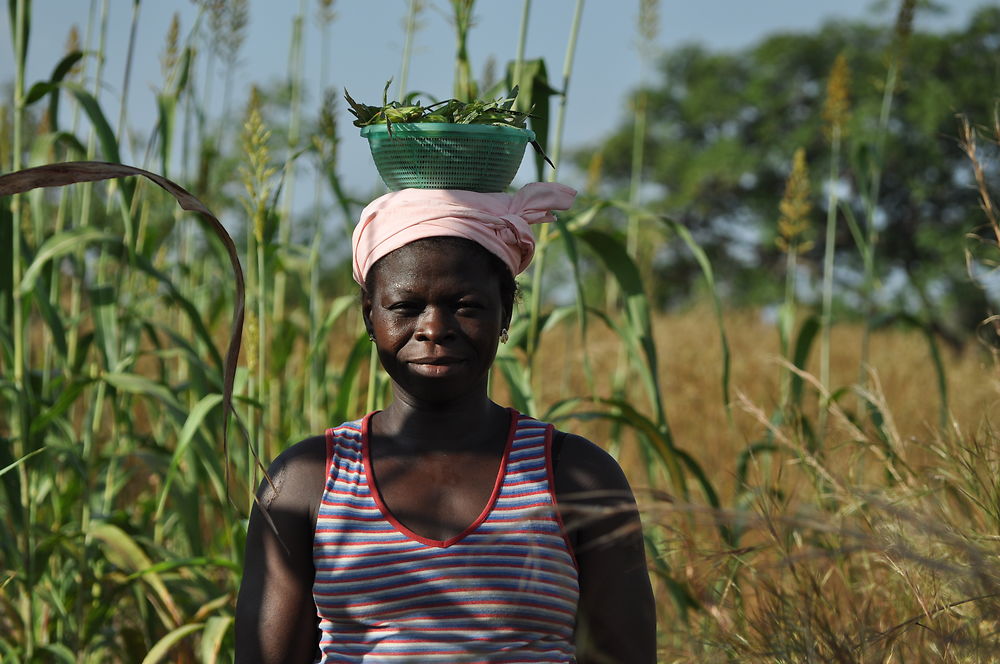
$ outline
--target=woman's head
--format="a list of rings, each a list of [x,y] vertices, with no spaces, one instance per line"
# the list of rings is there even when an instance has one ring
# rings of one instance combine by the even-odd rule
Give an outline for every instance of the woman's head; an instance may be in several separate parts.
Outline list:
[[[365,323],[378,348],[380,360],[396,385],[397,395],[427,402],[439,402],[485,392],[487,378],[501,332],[509,326],[515,291],[514,276],[525,269],[533,256],[534,241],[528,224],[554,220],[550,210],[570,208],[576,191],[554,183],[531,183],[515,194],[408,189],[381,196],[366,207],[352,235],[354,279],[361,285]]]
[[[513,277],[503,262],[475,243],[461,238],[433,237],[415,241],[397,249],[378,260],[368,272],[362,294],[365,323],[376,344],[381,362],[397,388],[397,396],[417,402],[434,403],[453,400],[485,392],[488,373],[494,359],[500,334],[509,325],[515,288]]]

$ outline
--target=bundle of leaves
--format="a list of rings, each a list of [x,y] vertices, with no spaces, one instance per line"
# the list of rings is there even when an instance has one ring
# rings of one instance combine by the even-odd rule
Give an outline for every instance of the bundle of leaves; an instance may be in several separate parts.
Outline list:
[[[420,93],[411,93],[401,101],[387,101],[388,82],[383,95],[383,102],[381,106],[373,106],[356,102],[345,89],[345,98],[350,107],[350,112],[355,116],[354,125],[360,127],[376,124],[417,123],[484,124],[525,128],[529,114],[513,109],[517,94],[517,87],[512,91],[509,97],[492,100],[476,100],[465,102],[455,99],[451,99],[425,104],[420,101]]]

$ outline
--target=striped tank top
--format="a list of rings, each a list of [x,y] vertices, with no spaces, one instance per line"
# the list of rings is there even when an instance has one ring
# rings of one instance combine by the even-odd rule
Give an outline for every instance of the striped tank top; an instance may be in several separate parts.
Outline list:
[[[327,431],[327,481],[318,514],[313,552],[316,574],[313,593],[320,621],[319,662],[498,662],[511,663],[574,662],[573,634],[579,592],[577,570],[555,506],[550,452],[553,428],[511,410],[511,428],[492,497],[480,517],[463,532],[444,542],[425,539],[403,527],[385,507],[373,483],[367,442],[370,416]]]

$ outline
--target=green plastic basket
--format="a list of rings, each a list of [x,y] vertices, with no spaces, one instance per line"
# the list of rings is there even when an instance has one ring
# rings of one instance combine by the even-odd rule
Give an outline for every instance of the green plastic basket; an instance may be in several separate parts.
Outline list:
[[[387,187],[393,191],[408,188],[433,189],[460,189],[481,192],[502,192],[510,185],[521,163],[527,143],[534,139],[534,133],[530,130],[504,126],[440,123],[392,123],[390,132],[385,124],[364,126],[360,135],[367,138],[377,170]]]

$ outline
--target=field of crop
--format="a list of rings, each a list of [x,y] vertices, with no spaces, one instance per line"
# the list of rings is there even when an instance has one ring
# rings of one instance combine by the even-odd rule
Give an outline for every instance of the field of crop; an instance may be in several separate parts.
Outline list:
[[[100,29],[84,44],[74,35],[46,81],[26,81],[22,47],[42,4],[11,0],[13,87],[0,104],[0,662],[212,662],[232,660],[234,595],[239,583],[249,500],[267,462],[289,443],[384,404],[390,386],[374,366],[340,236],[325,232],[323,217],[356,217],[362,201],[337,178],[337,135],[333,95],[314,118],[301,107],[301,55],[293,38],[289,77],[280,89],[229,93],[242,122],[225,121],[205,103],[212,68],[230,66],[240,45],[242,2],[198,2],[200,23],[188,33],[166,32],[156,128],[140,167],[173,179],[201,200],[118,169],[51,172],[17,183],[6,174],[60,161],[117,162],[131,122],[126,109],[101,107]],[[640,148],[628,188],[609,194],[587,185],[574,208],[539,233],[537,261],[524,278],[510,343],[501,348],[492,382],[495,399],[597,440],[620,459],[640,500],[658,609],[661,662],[986,662],[1000,650],[1000,470],[998,321],[984,309],[982,326],[959,337],[938,331],[921,315],[879,317],[877,214],[881,157],[897,84],[897,62],[887,57],[866,153],[876,157],[856,178],[862,193],[856,212],[810,189],[804,158],[789,154],[784,198],[774,212],[782,298],[762,307],[724,299],[718,271],[687,226],[638,201],[644,180]],[[809,217],[823,217],[854,244],[864,302],[853,312],[833,300],[833,247],[814,263],[817,297],[799,297]],[[976,155],[1000,145],[1000,124],[958,136],[967,156],[966,192],[982,206],[974,265],[997,269],[1000,229],[990,193],[996,162]],[[692,260],[701,295],[661,312],[652,294],[657,278],[647,247],[667,245]],[[822,115],[833,167],[839,167],[847,83],[831,57],[831,80]],[[554,94],[537,96],[533,113],[553,122],[535,130],[547,153],[559,164],[563,105]],[[545,69],[518,60],[498,97],[539,84]],[[451,0],[461,45],[467,37],[472,0]],[[323,190],[328,207],[301,213],[307,182]],[[905,39],[915,2],[902,1],[895,35]],[[226,356],[233,321],[241,322],[239,363]],[[564,78],[556,87],[568,87],[575,36],[572,31]],[[233,258],[245,272],[245,293],[238,287]],[[469,73],[459,47],[456,71]],[[539,180],[553,176],[539,160]],[[635,121],[637,147],[646,125]],[[658,3],[642,2],[647,19]]]

